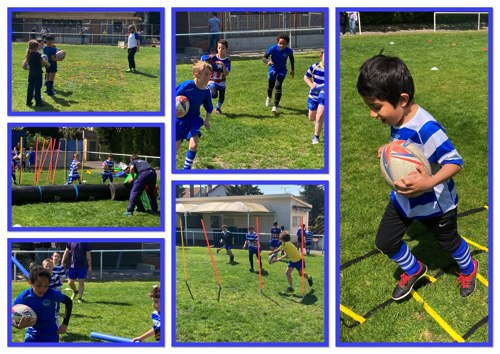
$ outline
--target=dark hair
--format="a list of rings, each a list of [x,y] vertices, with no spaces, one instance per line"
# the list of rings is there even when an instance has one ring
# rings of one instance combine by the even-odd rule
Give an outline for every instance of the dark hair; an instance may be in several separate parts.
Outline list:
[[[278,223],[276,222],[278,221],[274,221],[273,226],[277,226]]]
[[[28,279],[31,284],[35,283],[36,280],[41,277],[46,277],[49,281],[50,282],[51,277],[51,273],[46,269],[42,266],[38,265],[36,265],[30,269]]]
[[[281,40],[279,39],[284,39],[288,45],[289,41],[290,43],[290,39],[288,35],[286,34],[279,34],[277,38],[277,41]]]
[[[222,228],[226,228],[229,227],[225,224],[224,224],[220,227]]]
[[[130,161],[138,160],[139,158],[137,154],[134,154],[130,156]]]
[[[52,34],[50,34],[46,36],[45,38],[46,42],[48,40],[55,40],[55,36]]]
[[[226,48],[227,50],[228,48],[228,44],[227,40],[223,39],[220,39],[218,42],[218,44],[223,44]]]
[[[371,99],[376,99],[390,102],[395,108],[400,101],[401,94],[405,93],[409,95],[409,102],[413,100],[415,91],[413,79],[409,70],[405,63],[399,57],[392,57],[379,54],[365,61],[361,66],[357,84],[358,93],[362,96]]]
[[[284,231],[280,234],[280,238],[285,242],[287,242],[291,241],[291,238],[289,233],[287,232],[289,231]]]

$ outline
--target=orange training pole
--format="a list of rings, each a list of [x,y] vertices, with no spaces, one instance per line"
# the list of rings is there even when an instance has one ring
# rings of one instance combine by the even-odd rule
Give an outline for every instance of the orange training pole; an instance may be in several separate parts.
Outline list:
[[[50,157],[48,171],[46,178],[46,184],[48,184],[52,173],[53,163],[53,155],[55,147],[55,141],[57,140],[51,138],[50,147],[49,149],[50,153]]]
[[[38,185],[37,180],[37,167],[38,149],[38,134],[36,137],[35,154],[35,164],[33,169],[34,173],[34,184],[37,185]]]
[[[40,169],[39,178],[41,175],[41,173],[44,166],[46,162],[47,157],[49,152],[50,145],[50,141],[49,144],[48,144],[46,149],[45,150],[45,156],[43,157],[42,164]]]
[[[40,179],[41,171],[43,168],[43,164],[44,164],[43,160],[45,148],[45,138],[43,138],[42,147],[40,158],[40,163],[38,167],[37,176],[37,187]]]
[[[52,185],[54,185],[54,183],[56,175],[57,166],[59,154],[60,150],[61,142],[59,139],[58,150],[56,156],[56,158],[53,172],[52,181]]]
[[[220,300],[221,284],[217,269],[213,255],[211,249],[210,244],[204,223],[203,219],[201,219],[202,228],[203,228],[204,235],[211,260],[215,274],[217,282],[219,286],[218,301]]]
[[[258,246],[257,244],[258,250],[258,260],[259,278],[259,283],[261,294],[263,290],[262,281],[262,276],[261,259],[260,242],[259,229],[258,222],[258,218],[256,215],[256,228],[257,238]]]
[[[301,251],[302,271],[301,277],[302,283],[302,298],[304,298],[305,291],[305,287],[304,274],[305,273],[304,266],[304,246],[305,230],[303,218],[303,215],[301,218],[301,227],[302,231],[301,244]]]

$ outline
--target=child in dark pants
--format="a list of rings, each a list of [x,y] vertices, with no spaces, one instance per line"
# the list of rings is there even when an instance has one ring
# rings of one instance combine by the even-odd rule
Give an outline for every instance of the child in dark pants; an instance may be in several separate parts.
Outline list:
[[[44,60],[39,52],[39,43],[35,40],[31,40],[26,53],[25,62],[29,65],[29,69],[28,84],[26,106],[32,106],[32,101],[34,97],[36,106],[42,106],[41,91],[43,76],[42,67],[48,67],[51,65],[45,60]]]
[[[249,271],[254,272],[253,258],[254,254],[258,260],[259,256],[259,248],[257,235],[254,231],[254,227],[250,226],[249,231],[246,235],[246,239],[244,244],[243,246],[243,250],[248,244],[249,258],[250,267]],[[262,270],[262,260],[260,260],[260,267]]]
[[[129,69],[125,71],[128,72],[136,72],[135,55],[139,50],[140,44],[140,37],[137,32],[136,34],[136,29],[134,25],[130,25],[128,28],[127,46],[128,50],[128,57]]]
[[[140,160],[137,155],[132,155],[130,159],[130,173],[132,177],[136,172],[137,176],[134,182],[133,176],[128,183],[134,183],[130,195],[127,210],[124,215],[132,216],[135,207],[139,200],[141,193],[146,189],[149,197],[152,211],[152,213],[157,214],[158,212],[158,206],[156,198],[155,191],[157,177],[156,172],[146,161]]]

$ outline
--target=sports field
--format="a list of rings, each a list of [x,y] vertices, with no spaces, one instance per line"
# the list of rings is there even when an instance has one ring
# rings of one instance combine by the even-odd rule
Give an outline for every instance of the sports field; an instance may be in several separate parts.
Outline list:
[[[152,286],[159,283],[130,281],[131,282],[85,282],[84,303],[73,302],[73,311],[66,334],[60,336],[60,342],[67,343],[104,343],[90,338],[90,332],[98,332],[126,338],[138,337],[152,327],[151,316],[153,309],[149,295]],[[30,287],[26,282],[12,282],[12,301],[23,291]],[[12,327],[12,342],[24,342],[25,330],[20,330]],[[63,293],[70,296],[71,292],[67,284],[63,282]],[[64,313],[64,304],[61,304],[60,319]],[[145,342],[155,342],[154,337],[149,337]]]
[[[67,55],[63,62],[58,62],[58,69],[54,85],[56,95],[51,97],[41,92],[45,107],[26,107],[26,96],[28,72],[22,68],[22,64],[28,44],[13,42],[12,47],[12,112],[19,112],[160,112],[160,47],[141,47],[135,57],[138,73],[125,73],[128,68],[127,50],[113,46],[55,44],[58,48],[66,50]]]
[[[324,132],[322,132],[319,145],[312,145],[311,140],[315,125],[306,118],[308,113],[307,102],[309,88],[302,78],[310,65],[319,61],[319,51],[306,54],[295,53],[295,78],[291,79],[289,72],[283,84],[283,94],[280,104],[280,113],[278,117],[272,116],[271,107],[265,107],[267,92],[267,66],[261,61],[261,57],[243,58],[232,58],[231,70],[227,80],[226,96],[221,115],[216,115],[214,111],[210,119],[211,128],[209,132],[201,127],[202,137],[199,142],[198,151],[193,168],[198,169],[274,169],[321,170],[325,168],[325,155]],[[193,79],[191,64],[177,64],[176,69],[176,83]],[[188,143],[184,141],[176,157],[176,168],[182,170]],[[201,108],[203,119],[206,112]],[[213,100],[214,107],[218,100]],[[329,119],[325,116],[325,122]]]
[[[260,289],[258,273],[249,271],[248,250],[233,250],[236,263],[230,264],[224,250],[217,254],[214,247],[212,250],[221,284],[220,303],[217,299],[219,289],[207,247],[189,247],[185,249],[187,276],[187,283],[193,296],[193,299],[186,285],[182,257],[182,248],[178,246],[176,251],[175,318],[175,339],[177,343],[233,343],[237,342],[252,343],[312,343],[317,346],[325,343],[325,297],[328,293],[324,281],[324,259],[322,255],[305,256],[306,272],[314,277],[312,289],[305,283],[305,296],[302,300],[301,279],[295,271],[293,277],[295,293],[286,292],[287,284],[285,273],[287,263],[283,261],[269,265],[267,261],[267,252],[263,251],[262,293]]]
[[[454,342],[488,342],[490,337],[487,315],[491,315],[488,294],[489,262],[488,213],[487,208],[489,199],[488,164],[488,124],[488,37],[488,32],[459,32],[341,36],[340,41],[340,211],[340,276],[340,304],[352,311],[350,315],[340,313],[340,344],[383,342],[449,343]],[[399,280],[400,272],[395,264],[385,256],[374,250],[374,240],[383,211],[388,202],[390,190],[381,176],[377,154],[378,147],[388,142],[390,134],[389,127],[370,117],[369,111],[358,94],[356,84],[360,66],[367,59],[379,53],[383,48],[384,54],[401,57],[409,67],[415,82],[416,102],[434,116],[443,126],[464,161],[464,169],[454,177],[459,198],[459,213],[472,211],[458,218],[459,234],[476,243],[469,247],[479,263],[479,273],[485,281],[478,281],[476,291],[468,298],[461,298],[456,280],[458,267],[452,257],[440,249],[432,235],[419,223],[411,226],[405,239],[415,256],[429,266],[429,273],[436,281],[423,281],[415,288],[417,296],[397,303],[391,301],[391,293]],[[426,302],[425,306],[417,300],[418,296]],[[429,308],[436,312],[432,315]]]
[[[12,225],[19,225],[22,227],[69,227],[73,228],[80,227],[159,227],[161,222],[159,215],[151,215],[147,213],[135,211],[133,216],[124,216],[123,213],[127,210],[128,201],[100,200],[93,200],[91,201],[69,202],[35,203],[11,206],[12,218]],[[84,168],[84,172],[80,174],[85,184],[101,184],[101,170],[90,169]],[[54,182],[55,185],[63,185],[66,181],[67,175],[61,171],[57,171],[56,178]],[[34,185],[32,172],[23,172],[23,185]],[[41,185],[46,185],[46,171],[43,171],[39,180]],[[115,178],[114,183],[123,183],[124,178]],[[17,172],[17,177],[19,182],[19,172]],[[161,210],[161,204],[159,200],[158,202]]]

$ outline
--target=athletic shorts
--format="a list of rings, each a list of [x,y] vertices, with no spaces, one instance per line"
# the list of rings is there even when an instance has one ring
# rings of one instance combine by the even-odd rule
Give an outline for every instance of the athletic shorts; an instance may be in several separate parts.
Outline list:
[[[282,77],[283,81],[286,76],[286,70],[284,71],[275,71],[274,69],[270,68],[268,74],[268,80],[277,80],[277,79]]]
[[[318,108],[319,102],[314,100],[310,98],[308,98],[308,103],[307,105],[309,110],[312,111],[316,111]]]
[[[301,272],[302,268],[302,260],[300,260],[296,262],[289,261],[288,263],[288,267],[290,268],[294,268]],[[304,260],[304,268],[306,268],[306,265]]]
[[[87,277],[87,269],[83,267],[76,268],[72,268],[70,267],[68,271],[68,278],[73,280],[82,279],[86,279]]]
[[[188,140],[192,137],[197,136],[201,137],[202,136],[200,128],[204,125],[204,120],[200,117],[189,118],[183,117],[185,118],[176,119],[176,141]]]

